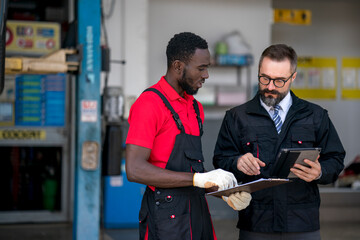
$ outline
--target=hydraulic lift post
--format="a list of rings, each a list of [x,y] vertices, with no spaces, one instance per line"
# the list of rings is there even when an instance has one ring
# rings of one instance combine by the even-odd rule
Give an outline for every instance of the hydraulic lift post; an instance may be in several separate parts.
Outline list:
[[[76,0],[77,30],[77,41],[82,57],[79,73],[77,78],[76,95],[76,126],[75,180],[73,236],[73,240],[98,240],[100,235],[100,215],[101,161],[100,157],[101,147],[100,88],[101,54],[100,42],[101,28],[101,0]]]

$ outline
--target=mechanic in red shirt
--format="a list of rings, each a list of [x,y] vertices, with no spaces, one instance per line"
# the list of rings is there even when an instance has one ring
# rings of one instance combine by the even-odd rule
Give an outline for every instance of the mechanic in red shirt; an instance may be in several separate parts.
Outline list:
[[[166,75],[161,78],[159,82],[143,92],[132,106],[128,120],[130,125],[126,142],[126,172],[129,180],[147,185],[139,215],[140,224],[139,229],[140,239],[204,240],[211,240],[216,239],[205,195],[205,189],[214,187],[220,190],[237,185],[236,179],[233,174],[220,169],[204,172],[201,138],[203,128],[204,112],[201,104],[195,100],[193,96],[209,76],[208,71],[210,64],[210,55],[207,42],[193,33],[185,32],[177,34],[170,40],[166,51],[168,66]],[[237,210],[245,208],[251,200],[250,194],[243,192],[230,195],[225,201],[233,208]]]

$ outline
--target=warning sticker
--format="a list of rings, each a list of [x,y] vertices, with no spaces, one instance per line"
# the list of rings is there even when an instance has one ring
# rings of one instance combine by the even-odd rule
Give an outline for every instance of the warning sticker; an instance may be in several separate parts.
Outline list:
[[[98,117],[97,114],[98,110],[97,101],[93,100],[82,100],[81,103],[81,122],[97,122]]]

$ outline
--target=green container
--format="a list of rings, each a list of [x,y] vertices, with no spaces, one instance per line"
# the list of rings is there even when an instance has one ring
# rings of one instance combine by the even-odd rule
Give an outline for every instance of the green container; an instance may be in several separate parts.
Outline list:
[[[44,209],[51,210],[51,211],[54,210],[56,200],[57,186],[57,181],[52,179],[46,179],[43,184],[43,201]]]
[[[217,55],[223,55],[228,53],[228,45],[224,42],[220,42],[222,41],[218,42],[217,42],[215,47],[215,51]]]

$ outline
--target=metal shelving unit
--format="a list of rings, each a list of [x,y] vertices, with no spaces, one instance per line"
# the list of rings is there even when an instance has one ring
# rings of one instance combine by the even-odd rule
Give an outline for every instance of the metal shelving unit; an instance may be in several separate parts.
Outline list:
[[[72,106],[74,91],[74,86],[70,87],[73,81],[69,81],[71,77],[68,74],[66,78],[65,111],[65,125],[60,127],[44,126],[0,126],[0,152],[7,152],[3,149],[16,147],[20,149],[49,149],[49,153],[53,150],[60,154],[61,162],[59,170],[60,176],[58,187],[60,185],[59,208],[51,210],[43,209],[24,209],[0,210],[0,223],[15,223],[38,222],[62,222],[71,220],[70,211],[70,203],[73,195],[70,184],[73,178],[73,165],[71,156],[74,150],[70,143],[73,141],[73,126],[74,121],[72,118],[74,110]],[[54,159],[44,159],[45,162]]]
[[[226,87],[232,87],[236,88],[241,87],[245,88],[246,100],[250,100],[252,92],[251,79],[251,65],[215,65],[212,67],[217,68],[221,68],[231,70],[235,70],[236,72],[236,82],[234,85],[228,86]],[[206,119],[222,119],[224,115],[225,111],[237,105],[241,104],[241,103],[233,105],[218,105],[217,103],[218,99],[217,99],[216,100],[216,104],[214,105],[203,105],[206,116]],[[218,98],[218,95],[221,87],[220,83],[215,85],[215,94],[216,98]]]

